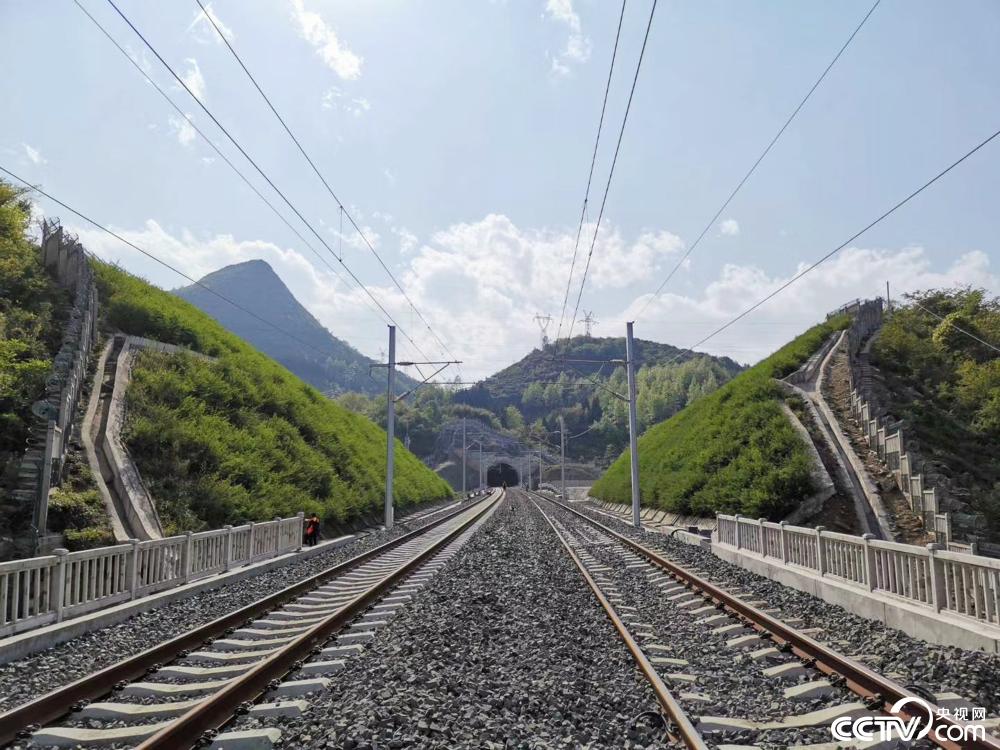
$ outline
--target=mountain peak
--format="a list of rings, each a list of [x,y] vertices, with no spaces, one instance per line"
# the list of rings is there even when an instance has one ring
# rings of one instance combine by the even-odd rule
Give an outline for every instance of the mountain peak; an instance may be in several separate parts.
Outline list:
[[[174,290],[174,294],[186,300],[214,318],[223,326],[284,366],[307,382],[327,393],[355,391],[374,395],[383,391],[385,386],[368,375],[370,360],[345,342],[337,338],[302,306],[271,266],[264,260],[254,259],[223,267],[206,275],[196,284]],[[243,309],[234,306],[217,295],[222,295]],[[273,323],[274,327],[262,324],[261,319]]]

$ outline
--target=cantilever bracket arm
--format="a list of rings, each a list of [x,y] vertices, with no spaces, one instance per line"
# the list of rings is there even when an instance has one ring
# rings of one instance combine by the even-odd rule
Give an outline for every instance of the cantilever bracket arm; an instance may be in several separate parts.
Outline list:
[[[400,395],[395,397],[393,401],[397,402],[405,398],[416,391],[423,386],[427,384],[433,378],[449,366],[453,362],[446,362],[433,373],[409,390]]]

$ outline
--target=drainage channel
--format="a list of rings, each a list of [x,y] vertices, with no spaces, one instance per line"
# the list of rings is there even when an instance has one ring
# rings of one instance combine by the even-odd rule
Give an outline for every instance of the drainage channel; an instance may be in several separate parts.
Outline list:
[[[72,684],[0,717],[0,731],[21,720],[20,747],[105,747],[182,748],[206,743],[214,747],[266,747],[278,740],[273,730],[215,734],[236,715],[251,711],[258,717],[301,712],[303,696],[329,688],[334,676],[414,594],[436,567],[437,559],[497,506],[504,494],[496,491],[483,501],[462,507],[425,526],[239,611],[134,658]],[[27,720],[35,716],[44,717],[37,723],[59,721],[40,729]],[[87,702],[113,691],[113,696],[107,701]],[[110,679],[125,673],[128,679]]]

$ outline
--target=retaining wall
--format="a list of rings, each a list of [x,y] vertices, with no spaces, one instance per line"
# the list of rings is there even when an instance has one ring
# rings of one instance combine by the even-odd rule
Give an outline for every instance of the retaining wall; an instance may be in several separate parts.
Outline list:
[[[76,409],[86,377],[88,363],[98,331],[98,298],[96,285],[84,250],[75,237],[65,235],[61,226],[53,221],[44,221],[41,248],[41,260],[58,284],[70,290],[74,296],[61,347],[55,357],[52,370],[47,379],[45,397],[31,406],[34,418],[20,466],[15,498],[32,508],[32,523],[33,543],[36,548],[47,546],[48,491],[60,482]]]

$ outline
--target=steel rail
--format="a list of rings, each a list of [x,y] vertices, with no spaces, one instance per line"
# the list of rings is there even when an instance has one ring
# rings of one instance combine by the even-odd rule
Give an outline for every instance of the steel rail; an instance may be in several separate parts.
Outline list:
[[[0,714],[0,746],[11,742],[27,730],[52,722],[72,712],[74,705],[95,700],[112,692],[123,682],[134,680],[152,672],[160,665],[171,661],[209,640],[225,634],[288,602],[368,561],[435,528],[480,503],[482,499],[451,512],[423,526],[324,570],[250,604],[183,633],[135,655],[92,673]]]
[[[673,741],[680,741],[692,750],[707,750],[708,746],[705,742],[644,653],[639,645],[576,553],[548,515],[544,512],[535,500],[529,496],[532,502],[552,529],[602,607],[656,695],[658,701],[676,729],[676,735],[672,730],[667,730]]]
[[[275,682],[294,670],[339,630],[427,560],[439,552],[481,518],[504,498],[505,492],[501,491],[474,514],[454,529],[387,575],[329,616],[315,625],[246,672],[203,700],[155,734],[137,745],[136,750],[174,750],[193,747],[209,732],[219,729],[234,718],[246,703],[254,701],[275,686]]]
[[[906,721],[914,718],[922,722],[927,718],[922,712],[909,708],[910,703],[900,711],[892,712],[892,705],[905,698],[919,698],[930,710],[931,731],[926,738],[945,750],[1000,750],[1000,740],[991,736],[967,738],[960,743],[941,739],[938,729],[946,733],[950,726],[962,727],[967,725],[941,713],[938,706],[887,677],[813,639],[648,548],[585,514],[554,499],[539,495],[538,496],[585,520],[662,568],[687,587],[699,589],[707,603],[713,602],[730,611],[748,627],[792,653],[862,698],[871,710],[878,710]]]

